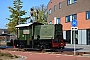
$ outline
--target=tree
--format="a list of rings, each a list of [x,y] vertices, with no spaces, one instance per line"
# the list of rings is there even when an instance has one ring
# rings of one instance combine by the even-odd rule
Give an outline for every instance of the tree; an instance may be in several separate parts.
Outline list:
[[[11,12],[11,14],[9,18],[5,18],[10,21],[8,22],[10,23],[6,24],[6,26],[11,33],[17,33],[17,31],[15,27],[17,25],[21,23],[25,23],[27,19],[30,19],[27,17],[23,18],[21,17],[27,13],[27,12],[24,11],[26,10],[21,10],[22,6],[23,8],[22,3],[24,3],[19,0],[14,0],[13,3],[14,6],[12,7],[8,6],[10,7],[8,7],[10,12]]]
[[[33,9],[32,13],[31,11],[31,16],[33,16],[35,21],[37,21],[44,24],[47,24],[47,11],[46,13],[47,9],[44,5],[43,3],[42,5],[39,6],[41,7],[32,7],[31,10]]]

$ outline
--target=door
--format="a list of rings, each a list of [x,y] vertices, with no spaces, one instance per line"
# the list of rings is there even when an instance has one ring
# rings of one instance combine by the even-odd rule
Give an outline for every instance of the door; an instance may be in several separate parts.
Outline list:
[[[87,30],[87,44],[90,45],[90,30]]]

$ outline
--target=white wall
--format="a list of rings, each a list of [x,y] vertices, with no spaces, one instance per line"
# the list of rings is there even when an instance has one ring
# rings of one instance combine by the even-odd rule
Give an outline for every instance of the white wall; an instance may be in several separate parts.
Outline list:
[[[63,38],[66,39],[66,31],[63,31]]]
[[[57,18],[55,16],[54,18],[54,24],[58,23],[57,22]]]
[[[87,34],[86,36],[87,33],[86,32],[88,31],[84,30],[78,30],[78,44],[85,44],[86,46],[87,42]]]

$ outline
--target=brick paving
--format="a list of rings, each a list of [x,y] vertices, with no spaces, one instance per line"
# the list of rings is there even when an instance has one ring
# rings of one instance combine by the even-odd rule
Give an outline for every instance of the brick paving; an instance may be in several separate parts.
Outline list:
[[[56,54],[40,53],[36,53],[28,52],[14,51],[2,50],[0,50],[1,51],[3,52],[7,52],[17,55],[25,56],[26,57],[25,60],[90,60],[90,57],[76,56],[74,56],[70,55],[72,56],[68,55]]]

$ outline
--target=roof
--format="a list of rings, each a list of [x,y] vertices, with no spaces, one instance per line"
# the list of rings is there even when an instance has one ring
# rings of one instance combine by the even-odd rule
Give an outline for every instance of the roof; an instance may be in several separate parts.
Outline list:
[[[7,34],[0,34],[0,36],[11,36],[13,35]]]
[[[5,33],[9,33],[11,32],[7,29],[0,29],[0,34]]]
[[[20,24],[14,27],[16,27],[16,28],[20,27],[24,27],[29,26],[34,23],[29,23],[27,24]]]
[[[17,27],[15,28],[23,27],[27,27],[31,25],[44,25],[42,23],[36,22],[31,23],[33,22],[26,24],[20,24],[14,27]]]

